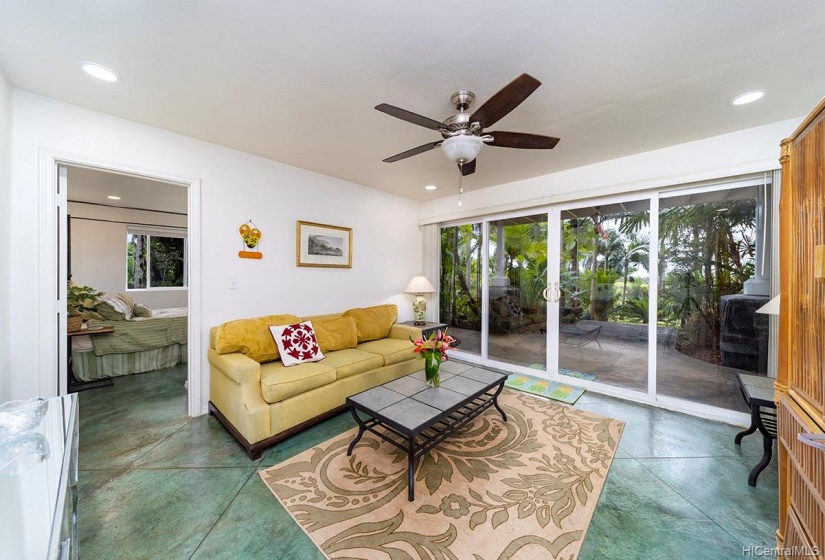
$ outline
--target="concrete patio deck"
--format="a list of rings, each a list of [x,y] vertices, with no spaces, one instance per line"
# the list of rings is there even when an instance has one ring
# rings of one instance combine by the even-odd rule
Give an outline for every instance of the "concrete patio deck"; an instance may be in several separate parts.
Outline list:
[[[645,326],[609,322],[579,321],[575,326],[577,334],[564,326],[559,347],[559,367],[597,375],[597,382],[642,392],[647,392],[648,347]],[[681,353],[675,349],[676,338],[675,329],[660,326],[658,330],[657,353],[657,394],[731,410],[750,413],[742,396],[736,374],[742,370],[707,363]],[[490,334],[488,358],[501,362],[529,367],[536,364],[545,364],[546,354],[546,335],[537,332],[528,334]],[[450,327],[450,333],[461,340],[460,351],[478,355],[480,351],[480,332]],[[601,326],[596,337],[586,334]]]

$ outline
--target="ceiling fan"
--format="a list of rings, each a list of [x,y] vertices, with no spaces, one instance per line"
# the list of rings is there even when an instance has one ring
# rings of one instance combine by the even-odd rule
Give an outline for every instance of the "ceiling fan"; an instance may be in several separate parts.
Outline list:
[[[484,129],[494,124],[513,110],[535,91],[542,83],[526,73],[521,75],[499,91],[471,114],[467,111],[475,99],[474,92],[462,89],[451,96],[451,102],[459,112],[440,122],[388,104],[379,104],[375,109],[402,120],[437,131],[442,135],[443,139],[399,153],[382,161],[392,163],[425,152],[440,146],[449,160],[457,164],[462,176],[474,173],[476,168],[476,158],[483,144],[500,147],[527,149],[553,149],[559,141],[559,138],[523,133],[499,131],[484,133]]]

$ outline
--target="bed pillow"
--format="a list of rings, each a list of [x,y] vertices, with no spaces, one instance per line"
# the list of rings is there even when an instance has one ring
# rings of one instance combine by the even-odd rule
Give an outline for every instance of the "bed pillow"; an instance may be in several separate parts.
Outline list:
[[[134,300],[129,296],[123,293],[118,293],[117,296],[122,300],[131,308],[133,308],[135,304]]]
[[[260,363],[264,363],[275,360],[279,357],[278,348],[269,329],[270,326],[298,323],[300,319],[294,315],[284,314],[286,315],[272,315],[254,318],[236,320],[227,322],[217,327],[215,335],[215,349],[218,354],[225,354],[239,352]]]
[[[132,310],[132,306],[128,304],[116,294],[112,294],[104,293],[100,298],[96,306],[96,311],[107,320],[112,321],[121,321],[131,319],[133,315]]]
[[[133,314],[136,317],[144,318],[148,318],[152,316],[152,310],[144,305],[139,304],[135,304],[132,308]]]
[[[353,348],[357,346],[358,331],[353,317],[341,317],[322,321],[316,320],[313,325],[321,351],[325,352]]]
[[[390,330],[397,320],[398,312],[397,306],[393,304],[386,304],[364,308],[357,308],[348,310],[342,315],[345,317],[352,317],[356,324],[358,335],[358,343],[385,338],[389,335]]]
[[[303,363],[319,361],[324,358],[318,343],[311,321],[281,326],[271,326],[270,330],[277,346],[283,364],[287,367]]]

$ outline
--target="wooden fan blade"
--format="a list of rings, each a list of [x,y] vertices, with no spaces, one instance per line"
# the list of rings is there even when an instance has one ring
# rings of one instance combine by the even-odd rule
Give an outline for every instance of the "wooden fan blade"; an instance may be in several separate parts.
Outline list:
[[[438,146],[443,142],[437,141],[420,146],[395,155],[385,159],[382,161],[389,163],[394,162],[419,154],[430,150]]]
[[[380,104],[374,108],[389,115],[423,127],[434,130],[438,130],[443,127],[442,123],[424,116],[387,104]]]
[[[476,171],[476,159],[475,159],[467,163],[463,164],[463,166],[459,166],[462,176],[466,176],[471,174]]]
[[[513,110],[537,89],[542,83],[526,73],[518,77],[495,94],[473,113],[469,122],[480,122],[482,129],[492,125]]]
[[[531,149],[551,149],[555,147],[560,140],[559,138],[523,133],[513,132],[497,131],[485,133],[493,137],[493,140],[486,144],[493,146],[512,148]]]

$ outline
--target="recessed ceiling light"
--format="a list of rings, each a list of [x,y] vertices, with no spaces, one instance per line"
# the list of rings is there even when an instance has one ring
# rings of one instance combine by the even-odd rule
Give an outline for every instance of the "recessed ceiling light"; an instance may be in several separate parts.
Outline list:
[[[83,70],[90,75],[101,80],[108,82],[117,82],[120,78],[114,71],[99,64],[86,62],[82,66]]]
[[[761,90],[756,90],[758,91],[753,91],[742,94],[735,97],[728,103],[735,106],[747,104],[756,101],[764,96],[765,92]]]
[[[121,200],[121,197],[112,195],[110,195],[106,197],[111,200]]]
[[[437,190],[438,187],[435,185],[431,185],[433,184],[425,186],[425,189],[428,190],[432,191],[433,190]]]

